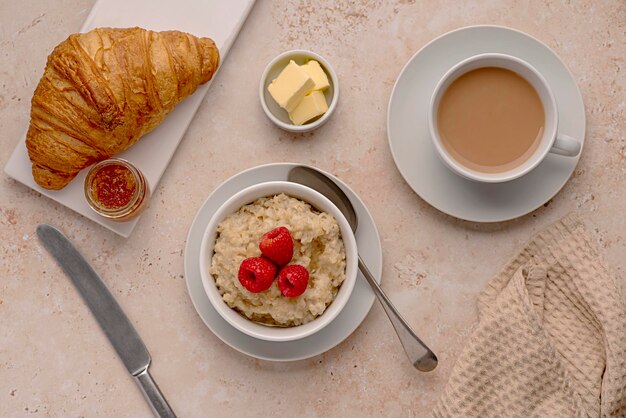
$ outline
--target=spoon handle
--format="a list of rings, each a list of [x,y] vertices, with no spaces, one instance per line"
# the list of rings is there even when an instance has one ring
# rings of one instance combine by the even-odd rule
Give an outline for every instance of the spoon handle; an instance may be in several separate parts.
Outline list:
[[[438,360],[436,356],[419,338],[400,314],[384,292],[367,267],[359,254],[358,265],[360,270],[370,285],[382,305],[394,328],[407,355],[415,368],[421,371],[431,371],[437,366]]]

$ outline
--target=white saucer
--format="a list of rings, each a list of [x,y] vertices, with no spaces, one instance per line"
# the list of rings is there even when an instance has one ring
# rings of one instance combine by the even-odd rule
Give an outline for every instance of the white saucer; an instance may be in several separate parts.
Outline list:
[[[452,31],[437,38],[425,46],[412,57],[401,72],[392,92],[388,110],[388,135],[391,151],[397,167],[408,184],[421,198],[442,212],[461,219],[478,222],[495,222],[513,219],[531,212],[551,199],[565,184],[575,169],[579,157],[572,158],[549,154],[543,162],[529,174],[510,182],[497,184],[483,184],[467,180],[453,173],[441,161],[431,141],[428,129],[427,114],[430,98],[437,83],[446,71],[465,58],[482,53],[502,53],[519,57],[534,66],[545,78],[553,90],[558,107],[559,119],[558,132],[580,140],[584,145],[585,125],[585,113],[582,98],[574,79],[564,64],[552,50],[539,41],[524,33],[509,28],[494,26],[473,26]]]
[[[246,187],[265,181],[286,180],[289,170],[297,164],[279,163],[255,167],[242,172],[232,177],[216,188],[199,210],[190,228],[184,255],[184,264],[187,286],[192,301],[199,315],[210,330],[227,345],[247,355],[264,360],[281,361],[291,361],[309,358],[325,352],[342,342],[360,325],[371,308],[375,298],[374,293],[360,273],[349,301],[337,318],[318,333],[300,340],[284,342],[273,342],[258,340],[240,332],[224,321],[211,304],[204,290],[200,274],[199,257],[202,236],[210,219],[219,206],[234,194]],[[360,254],[379,282],[382,276],[382,250],[378,233],[373,218],[359,197],[347,186],[335,177],[331,176],[349,197],[358,215],[359,226],[355,235]]]

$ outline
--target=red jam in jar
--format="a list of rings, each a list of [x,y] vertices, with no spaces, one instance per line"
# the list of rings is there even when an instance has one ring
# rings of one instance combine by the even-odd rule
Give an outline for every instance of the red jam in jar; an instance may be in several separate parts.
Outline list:
[[[106,218],[117,221],[125,221],[131,219],[140,213],[144,208],[149,195],[148,186],[144,176],[137,168],[127,161],[115,158],[102,161],[91,168],[85,180],[85,195],[88,202],[95,211]]]

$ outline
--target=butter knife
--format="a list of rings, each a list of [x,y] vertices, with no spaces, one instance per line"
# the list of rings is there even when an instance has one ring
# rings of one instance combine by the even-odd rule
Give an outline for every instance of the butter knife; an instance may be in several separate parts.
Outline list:
[[[52,226],[43,224],[37,227],[37,234],[44,246],[62,268],[79,292],[120,358],[142,391],[156,417],[172,418],[176,417],[148,370],[151,360],[148,350],[133,326],[102,280],[72,244],[62,233]]]

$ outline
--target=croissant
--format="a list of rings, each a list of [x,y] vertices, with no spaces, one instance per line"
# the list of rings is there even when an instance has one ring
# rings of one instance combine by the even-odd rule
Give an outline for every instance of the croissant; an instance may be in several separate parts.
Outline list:
[[[32,166],[32,174],[38,184],[47,189],[61,190],[84,168],[96,162],[109,158],[133,145],[139,138],[156,127],[177,104],[196,90],[198,86],[210,80],[219,66],[219,51],[210,38],[200,38],[178,31],[155,32],[139,28],[120,29],[110,28],[98,28],[83,34],[74,34],[55,48],[48,58],[45,70],[32,98],[31,117],[26,143]]]

